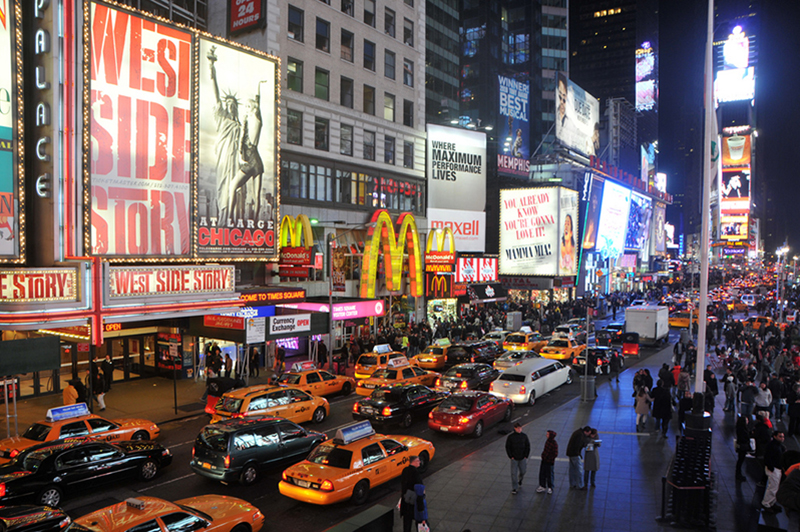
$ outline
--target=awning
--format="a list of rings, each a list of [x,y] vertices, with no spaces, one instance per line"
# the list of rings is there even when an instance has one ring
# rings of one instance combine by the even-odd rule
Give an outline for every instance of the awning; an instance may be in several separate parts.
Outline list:
[[[506,300],[508,296],[508,292],[503,286],[498,283],[488,283],[484,284],[472,284],[467,287],[467,295],[472,303],[482,303],[502,301]]]

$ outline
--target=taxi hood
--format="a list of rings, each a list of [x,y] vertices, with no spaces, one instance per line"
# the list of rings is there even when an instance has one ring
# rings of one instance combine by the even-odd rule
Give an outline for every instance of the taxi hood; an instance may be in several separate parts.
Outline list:
[[[176,503],[198,510],[211,516],[216,521],[221,520],[232,519],[241,520],[243,512],[248,513],[257,511],[252,506],[241,499],[227,496],[215,495],[204,495],[178,500]]]

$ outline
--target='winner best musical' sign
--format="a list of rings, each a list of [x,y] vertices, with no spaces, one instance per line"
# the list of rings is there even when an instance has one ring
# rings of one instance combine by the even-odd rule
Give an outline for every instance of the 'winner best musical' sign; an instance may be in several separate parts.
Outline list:
[[[151,296],[173,296],[203,293],[233,293],[235,289],[233,266],[183,266],[127,267],[117,267],[111,266],[108,270],[108,284],[109,296],[113,299],[118,299]]]

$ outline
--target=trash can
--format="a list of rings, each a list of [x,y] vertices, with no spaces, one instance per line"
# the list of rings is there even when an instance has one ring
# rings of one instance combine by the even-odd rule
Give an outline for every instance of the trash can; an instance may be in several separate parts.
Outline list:
[[[584,375],[580,375],[581,391],[581,397],[583,401],[591,401],[595,400],[597,396],[596,391],[596,377],[593,375],[586,376]]]

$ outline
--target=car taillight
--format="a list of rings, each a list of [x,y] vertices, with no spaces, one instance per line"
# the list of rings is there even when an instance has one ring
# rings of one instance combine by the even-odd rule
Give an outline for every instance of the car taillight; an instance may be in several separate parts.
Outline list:
[[[468,385],[467,381],[461,381],[461,382],[458,388],[465,389],[469,386]]]
[[[333,491],[334,487],[332,482],[329,480],[324,480],[320,485],[320,490],[323,491]]]
[[[353,411],[354,413],[358,413],[359,409],[359,405],[358,403],[354,403],[353,406]]]
[[[17,449],[12,449],[9,453],[9,457],[12,458],[14,458],[20,454],[20,451]]]
[[[459,421],[459,424],[467,424],[470,420],[470,418],[468,417],[460,417],[458,421]]]
[[[489,391],[492,391],[493,389],[493,383],[490,383]]]
[[[389,407],[384,407],[382,410],[382,415],[387,417],[390,416],[391,416],[392,412],[391,408]]]
[[[227,468],[230,466],[231,459],[230,455],[228,455],[224,457],[224,467]]]
[[[285,471],[283,471],[281,476],[284,481],[288,481],[288,476]]]
[[[521,385],[519,389],[519,393],[521,394],[525,394],[526,392],[526,387],[523,385]]]
[[[192,451],[192,455],[193,459],[195,456],[196,450],[193,446]]]
[[[475,360],[474,356],[470,358],[470,362],[474,363],[475,361]]]
[[[245,414],[243,413],[234,413],[230,416],[233,418],[241,418],[245,417]]]
[[[163,449],[162,452],[162,456],[167,456],[171,454],[170,450],[168,449]]]
[[[264,519],[264,514],[257,510],[253,515],[252,518],[253,522],[256,522],[260,520]]]
[[[428,414],[429,419],[433,419],[434,415],[433,417],[433,411],[429,412],[429,416]]]
[[[1,484],[0,485],[0,497],[4,497],[6,494],[6,485],[7,484],[3,483]]]
[[[435,382],[435,386],[439,387],[440,385],[441,387],[441,379],[439,378],[437,378]]]

